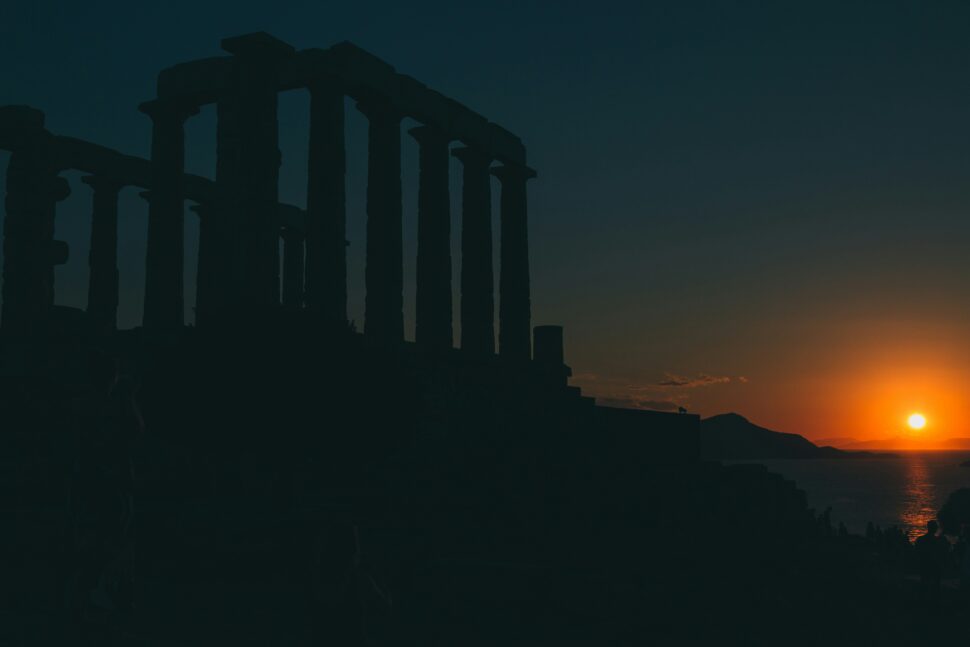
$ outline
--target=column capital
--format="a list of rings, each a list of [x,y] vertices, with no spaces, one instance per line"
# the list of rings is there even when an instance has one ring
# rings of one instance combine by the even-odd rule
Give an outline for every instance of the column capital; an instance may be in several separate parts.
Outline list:
[[[256,32],[238,36],[226,38],[221,41],[221,48],[235,56],[260,57],[270,59],[282,59],[295,54],[295,48],[265,32]]]
[[[483,150],[473,146],[465,146],[452,149],[451,154],[462,162],[466,166],[476,166],[487,167],[493,160],[492,156]]]
[[[517,180],[526,181],[537,177],[537,172],[528,166],[515,164],[503,163],[503,165],[491,169],[491,174],[501,181],[512,180]]]
[[[96,191],[102,192],[117,193],[127,185],[124,182],[101,175],[89,175],[81,177],[81,181],[91,187]]]
[[[298,242],[303,240],[305,236],[303,232],[292,227],[284,227],[286,226],[280,228],[280,237],[285,241],[291,241]]]
[[[433,144],[445,145],[449,144],[453,139],[447,132],[442,129],[435,126],[427,125],[421,125],[408,130],[408,133],[420,144]]]
[[[357,108],[369,121],[381,120],[399,122],[403,119],[404,115],[391,101],[387,99],[374,97],[375,98],[363,98],[357,101]]]
[[[166,120],[176,121],[181,124],[190,117],[199,113],[199,107],[193,104],[168,100],[157,99],[141,103],[138,107],[139,111],[147,115],[154,121]]]
[[[327,74],[325,75],[317,76],[310,79],[306,82],[306,88],[312,95],[318,93],[337,94],[346,95],[344,84],[340,78],[335,75]]]
[[[200,217],[204,217],[209,214],[215,205],[208,203],[200,202],[190,206],[189,209],[195,213]]]
[[[67,179],[54,175],[46,179],[42,185],[42,189],[45,195],[51,198],[56,202],[64,201],[71,193],[70,185]]]

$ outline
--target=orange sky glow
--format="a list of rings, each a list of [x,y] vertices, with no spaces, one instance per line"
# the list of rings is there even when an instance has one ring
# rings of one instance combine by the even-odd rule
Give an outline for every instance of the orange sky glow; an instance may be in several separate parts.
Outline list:
[[[802,434],[811,440],[849,437],[863,442],[902,437],[906,448],[932,448],[947,438],[970,437],[970,411],[961,385],[970,382],[969,350],[961,332],[962,323],[895,320],[888,318],[850,318],[839,323],[799,322],[773,327],[773,332],[750,336],[746,345],[727,344],[713,357],[718,368],[735,367],[733,371],[705,371],[694,365],[675,371],[642,374],[630,379],[607,378],[597,372],[576,371],[573,382],[606,405],[675,409],[678,405],[705,416],[732,411],[742,414],[754,423],[776,430]],[[914,431],[907,420],[916,411],[926,416],[926,427]]]

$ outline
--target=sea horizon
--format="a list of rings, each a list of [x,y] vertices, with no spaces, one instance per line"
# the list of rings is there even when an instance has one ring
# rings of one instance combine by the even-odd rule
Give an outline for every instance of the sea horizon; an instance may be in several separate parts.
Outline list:
[[[818,514],[830,507],[833,524],[843,523],[852,534],[865,534],[868,522],[883,529],[897,525],[911,541],[925,532],[926,523],[936,517],[940,508],[951,493],[962,487],[970,488],[970,467],[962,467],[961,463],[970,459],[970,450],[931,449],[927,450],[890,450],[897,456],[848,459],[795,459],[725,460],[726,464],[763,464],[770,470],[794,481],[801,490],[805,491],[808,503]]]

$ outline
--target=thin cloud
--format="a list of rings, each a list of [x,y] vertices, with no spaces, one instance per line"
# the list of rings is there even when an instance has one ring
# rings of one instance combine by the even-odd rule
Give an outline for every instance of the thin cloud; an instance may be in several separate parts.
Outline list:
[[[603,396],[605,397],[595,396],[596,404],[602,406],[622,408],[637,408],[637,401],[633,398],[618,396]]]
[[[658,386],[666,387],[687,388],[693,388],[732,382],[730,376],[714,376],[702,373],[693,378],[666,373],[664,379],[658,382]]]
[[[680,403],[668,400],[642,400],[637,402],[637,408],[661,411],[678,411],[683,405]]]
[[[633,383],[625,379],[612,377],[589,372],[574,374],[572,382],[583,388],[587,395],[594,396],[598,405],[621,408],[663,411],[676,411],[687,405],[688,395],[672,393],[668,390],[655,384]]]
[[[682,408],[689,408],[691,388],[731,383],[748,384],[748,378],[741,376],[722,376],[700,373],[694,378],[670,373],[664,373],[664,379],[658,382],[632,382],[627,379],[590,372],[576,373],[571,380],[573,384],[581,387],[586,395],[594,397],[599,405],[620,408],[674,412]]]
[[[647,400],[638,398],[619,395],[612,396],[600,396],[596,397],[597,404],[601,406],[614,407],[643,410],[666,411],[678,411],[685,404],[671,400]]]

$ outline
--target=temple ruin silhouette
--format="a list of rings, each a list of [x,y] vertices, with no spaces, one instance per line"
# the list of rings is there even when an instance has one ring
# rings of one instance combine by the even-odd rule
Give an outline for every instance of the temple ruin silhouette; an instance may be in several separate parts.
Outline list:
[[[157,97],[138,106],[152,121],[150,161],[47,130],[42,111],[24,106],[0,107],[0,148],[13,152],[7,170],[0,364],[9,429],[37,428],[20,449],[55,466],[45,474],[55,485],[71,479],[71,394],[85,393],[85,362],[93,349],[111,354],[138,384],[147,437],[136,448],[135,593],[141,625],[163,633],[231,643],[259,635],[303,645],[308,636],[344,636],[308,608],[337,596],[320,573],[368,558],[395,601],[395,613],[373,625],[415,640],[464,632],[470,619],[524,586],[559,587],[560,566],[599,561],[622,508],[634,506],[641,524],[619,542],[647,541],[679,514],[677,501],[644,502],[632,495],[685,483],[698,458],[698,416],[600,407],[569,384],[561,326],[531,326],[527,183],[536,176],[516,135],[350,43],[299,51],[266,33],[223,39],[226,55],[178,64],[158,74]],[[347,320],[345,95],[353,98],[368,122],[365,320],[359,333]],[[66,261],[70,250],[53,236],[57,204],[68,196],[67,170],[81,171],[93,192],[87,311],[55,306],[54,266]],[[143,321],[140,327],[118,331],[118,196],[123,187],[139,187],[149,206]],[[309,161],[305,210],[279,201],[278,93],[300,88],[310,91]],[[419,144],[416,329],[414,342],[404,341],[401,122],[406,116],[422,124],[408,131]],[[41,514],[24,541],[18,585],[57,609],[63,550],[46,540],[68,522]],[[207,103],[217,106],[217,161],[214,181],[185,172],[185,123]],[[453,349],[449,154],[462,162],[460,345]],[[195,326],[184,325],[184,203],[200,218]],[[500,181],[498,331],[494,329],[491,175]],[[67,508],[68,501],[20,483],[25,500],[45,496],[45,510]],[[584,558],[576,546],[594,546]]]
[[[8,166],[4,241],[2,333],[9,370],[18,359],[26,369],[33,358],[17,353],[33,343],[42,345],[54,309],[54,266],[67,262],[68,245],[54,239],[56,205],[72,191],[61,172],[79,169],[93,192],[86,318],[103,335],[116,329],[118,300],[118,192],[127,186],[142,188],[149,209],[142,330],[153,339],[174,339],[184,332],[184,207],[187,200],[200,219],[195,321],[200,332],[223,335],[280,312],[303,312],[324,337],[341,339],[348,332],[346,246],[344,96],[352,97],[368,122],[365,343],[390,350],[404,344],[401,167],[401,122],[406,116],[423,124],[408,131],[419,143],[418,235],[415,346],[425,354],[451,352],[453,341],[448,154],[462,161],[460,361],[479,360],[515,373],[538,372],[578,398],[578,389],[566,387],[561,327],[537,326],[532,342],[526,185],[537,173],[527,165],[525,147],[516,135],[346,41],[327,49],[299,50],[263,32],[224,39],[221,47],[231,55],[175,65],[158,74],[157,97],[138,106],[152,121],[150,161],[46,130],[42,111],[26,106],[0,106],[0,148],[13,152]],[[278,93],[299,88],[310,91],[309,161],[305,210],[279,202]],[[185,173],[185,122],[209,103],[217,108],[217,165],[215,181]],[[501,181],[497,358],[495,332],[490,175]]]
[[[221,46],[233,56],[201,60],[168,68],[158,76],[158,97],[139,106],[152,120],[152,160],[145,161],[45,131],[43,114],[24,107],[7,107],[2,112],[3,147],[14,152],[9,174],[3,325],[10,332],[23,331],[53,304],[49,265],[65,261],[67,248],[52,240],[55,204],[70,192],[58,173],[72,168],[84,171],[94,192],[88,313],[106,328],[114,325],[117,296],[116,246],[117,192],[126,185],[144,188],[150,208],[143,326],[152,332],[171,333],[183,327],[183,204],[190,199],[201,217],[197,310],[199,327],[216,326],[243,313],[281,306],[308,309],[334,329],[346,326],[345,181],[344,95],[352,96],[369,123],[367,204],[366,337],[385,343],[403,342],[400,122],[408,116],[424,124],[408,131],[420,143],[419,234],[416,343],[433,350],[452,347],[448,182],[448,152],[463,162],[461,349],[482,356],[494,353],[492,262],[489,175],[502,181],[499,355],[528,360],[530,324],[526,183],[536,173],[525,164],[525,148],[515,135],[350,44],[299,51],[264,33],[225,39]],[[306,212],[277,203],[279,166],[277,93],[298,88],[310,90],[309,174]],[[205,104],[218,106],[217,178],[212,182],[184,173],[184,123]],[[282,294],[280,289],[278,239],[284,240]],[[44,222],[43,226],[19,228],[19,221]],[[464,146],[450,151],[453,140]]]

